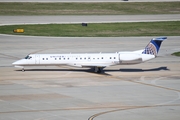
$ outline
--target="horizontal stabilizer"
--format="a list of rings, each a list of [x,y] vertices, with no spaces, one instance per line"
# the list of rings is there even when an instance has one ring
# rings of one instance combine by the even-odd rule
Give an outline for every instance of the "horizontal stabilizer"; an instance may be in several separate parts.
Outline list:
[[[162,41],[167,39],[167,37],[160,37],[156,38],[151,39],[153,40]]]

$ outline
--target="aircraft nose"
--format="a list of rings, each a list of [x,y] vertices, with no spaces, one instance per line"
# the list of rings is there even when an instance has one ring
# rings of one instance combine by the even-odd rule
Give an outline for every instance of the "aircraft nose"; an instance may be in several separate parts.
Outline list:
[[[18,63],[18,61],[12,63],[13,65],[17,65]]]
[[[21,60],[19,60],[12,63],[14,65],[21,65],[22,64]]]

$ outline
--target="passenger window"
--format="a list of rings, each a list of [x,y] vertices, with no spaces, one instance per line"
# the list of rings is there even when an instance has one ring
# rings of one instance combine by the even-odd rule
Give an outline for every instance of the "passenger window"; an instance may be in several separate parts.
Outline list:
[[[103,60],[103,57],[102,58]]]
[[[44,60],[44,58],[41,59]]]
[[[64,59],[65,61],[65,58]]]
[[[113,58],[116,59],[116,57]]]
[[[110,58],[111,60],[111,57]]]
[[[61,60],[61,58],[58,59]]]
[[[48,60],[48,58],[45,59]]]
[[[56,58],[55,59],[56,61]]]

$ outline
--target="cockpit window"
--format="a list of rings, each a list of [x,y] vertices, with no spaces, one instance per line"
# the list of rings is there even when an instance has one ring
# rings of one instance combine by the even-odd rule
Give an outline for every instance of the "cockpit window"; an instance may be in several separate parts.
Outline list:
[[[28,55],[28,56],[25,57],[25,59],[31,59],[32,57]]]

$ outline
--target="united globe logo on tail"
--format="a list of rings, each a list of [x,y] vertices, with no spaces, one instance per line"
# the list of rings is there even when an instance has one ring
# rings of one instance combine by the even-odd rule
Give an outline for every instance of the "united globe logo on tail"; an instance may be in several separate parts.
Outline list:
[[[142,53],[143,54],[150,54],[156,56],[157,56],[159,50],[162,42],[164,40],[168,38],[166,37],[158,37],[160,38],[155,38],[151,40],[149,44],[147,45]]]
[[[146,47],[144,51],[143,50],[143,54],[148,54],[155,55],[156,57],[157,53],[157,49],[156,46],[152,43],[150,42]]]

